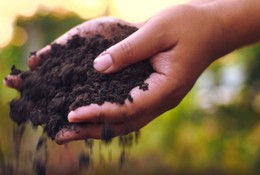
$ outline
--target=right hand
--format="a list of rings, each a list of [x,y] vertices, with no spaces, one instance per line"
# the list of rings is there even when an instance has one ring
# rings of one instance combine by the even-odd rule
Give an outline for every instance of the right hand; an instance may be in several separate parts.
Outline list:
[[[212,62],[226,51],[221,25],[216,17],[214,12],[201,6],[180,5],[171,7],[160,12],[141,25],[138,31],[137,31],[122,41],[109,48],[95,59],[94,64],[94,68],[101,73],[108,74],[119,71],[128,66],[148,58],[154,70],[155,70],[145,82],[149,84],[149,90],[145,91],[140,91],[137,87],[132,89],[130,93],[134,100],[133,104],[127,101],[122,105],[106,102],[101,105],[93,104],[81,107],[69,113],[68,118],[69,122],[75,124],[73,129],[63,129],[57,134],[55,139],[57,143],[61,144],[76,140],[91,138],[100,139],[104,138],[103,134],[107,124],[109,127],[109,137],[113,137],[126,134],[140,129],[164,112],[177,106],[189,91],[192,87],[200,75]],[[76,125],[76,123],[89,123],[85,125]]]

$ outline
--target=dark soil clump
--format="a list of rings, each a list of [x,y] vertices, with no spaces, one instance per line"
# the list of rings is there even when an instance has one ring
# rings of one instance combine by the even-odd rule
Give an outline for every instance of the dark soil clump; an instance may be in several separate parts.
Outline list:
[[[92,104],[97,104],[101,105],[105,102],[124,104],[126,99],[134,103],[134,100],[129,93],[132,88],[139,86],[139,90],[148,90],[148,84],[144,82],[153,71],[153,70],[148,60],[143,61],[126,68],[118,73],[104,75],[98,72],[93,68],[93,60],[106,49],[125,38],[138,29],[117,24],[117,27],[122,28],[121,33],[117,33],[113,38],[109,38],[99,35],[84,38],[77,35],[73,36],[65,45],[60,45],[55,43],[51,45],[51,51],[47,54],[41,55],[42,64],[34,70],[25,71],[21,71],[13,67],[11,74],[21,76],[22,83],[19,89],[21,95],[19,99],[11,101],[10,106],[10,115],[13,120],[19,124],[29,121],[35,126],[43,125],[45,130],[49,137],[54,138],[56,134],[60,129],[70,127],[67,117],[69,112],[81,106]]]

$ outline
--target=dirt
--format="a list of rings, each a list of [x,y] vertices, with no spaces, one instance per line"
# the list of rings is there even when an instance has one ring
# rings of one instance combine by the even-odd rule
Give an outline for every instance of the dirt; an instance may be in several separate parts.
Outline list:
[[[22,83],[19,89],[20,94],[20,98],[12,100],[10,104],[10,117],[19,125],[29,121],[35,126],[42,125],[48,136],[54,139],[56,134],[60,129],[72,126],[67,120],[67,116],[69,112],[79,107],[92,104],[96,104],[101,105],[105,102],[117,103],[123,105],[127,99],[134,104],[134,100],[129,93],[131,89],[138,86],[141,91],[149,90],[149,85],[144,82],[154,70],[147,59],[146,60],[130,66],[117,73],[111,74],[102,74],[96,71],[93,67],[93,62],[96,57],[105,50],[128,36],[137,30],[137,28],[117,24],[117,26],[123,30],[110,39],[100,35],[91,36],[84,38],[77,35],[73,36],[65,45],[60,45],[55,43],[51,45],[51,52],[39,56],[43,63],[34,70],[21,71],[17,69],[13,65],[11,74],[21,76]]]

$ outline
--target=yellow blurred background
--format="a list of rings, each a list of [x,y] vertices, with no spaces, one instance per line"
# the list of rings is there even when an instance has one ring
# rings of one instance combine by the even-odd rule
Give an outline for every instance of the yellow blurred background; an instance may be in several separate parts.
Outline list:
[[[142,21],[149,18],[153,14],[162,9],[170,5],[180,3],[186,0],[152,0],[148,1],[132,0],[8,0],[10,1],[1,0],[0,3],[0,47],[4,47],[11,41],[13,33],[15,29],[15,24],[17,17],[21,16],[28,17],[28,18],[32,16],[36,13],[40,11],[40,13],[47,13],[48,11],[52,11],[58,16],[63,14],[72,12],[76,13],[80,17],[84,19],[90,19],[102,15],[109,15],[120,18],[126,20],[130,22],[135,22]],[[20,31],[25,38],[20,44],[26,41],[26,34],[24,31]]]

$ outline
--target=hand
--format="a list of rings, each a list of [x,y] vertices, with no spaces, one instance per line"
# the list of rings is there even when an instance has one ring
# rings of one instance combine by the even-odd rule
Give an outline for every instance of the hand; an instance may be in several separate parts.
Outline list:
[[[134,100],[134,104],[126,101],[124,105],[106,103],[100,106],[93,104],[79,108],[69,113],[68,119],[73,125],[72,130],[64,129],[59,132],[55,138],[56,142],[60,144],[75,140],[91,138],[103,138],[105,131],[109,130],[109,137],[126,134],[141,128],[161,114],[179,104],[192,87],[202,72],[217,58],[239,47],[255,42],[259,41],[260,37],[259,28],[260,30],[259,15],[259,2],[252,0],[248,1],[240,0],[234,0],[230,1],[218,0],[211,1],[207,0],[191,0],[190,3],[195,5],[182,5],[169,8],[159,13],[144,23],[136,24],[132,24],[113,18],[100,18],[81,24],[59,38],[55,42],[61,44],[65,44],[68,39],[74,34],[78,34],[82,36],[87,36],[95,34],[102,34],[110,37],[116,33],[111,26],[115,23],[138,26],[140,29],[126,39],[108,49],[94,61],[94,67],[96,70],[106,74],[118,71],[129,65],[142,60],[146,58],[150,58],[150,62],[155,71],[146,81],[149,85],[149,90],[144,92],[134,88],[130,93]],[[43,62],[39,57],[40,54],[47,53],[50,49],[49,45],[30,57],[28,64],[31,69],[34,69]],[[3,81],[7,86],[19,89],[22,80],[16,75],[10,75]],[[88,122],[88,125],[76,124],[80,122]]]
[[[87,125],[74,125],[73,129],[64,129],[59,132],[55,138],[56,142],[60,144],[76,140],[91,138],[99,139],[104,137],[104,133],[109,127],[109,137],[112,137],[129,133],[129,132],[138,130],[166,111],[173,108],[180,103],[180,102],[192,87],[202,72],[218,57],[225,53],[225,48],[221,26],[213,10],[203,6],[199,6],[179,5],[181,6],[172,7],[161,12],[144,23],[140,25],[140,29],[126,39],[108,49],[94,61],[94,68],[102,73],[106,74],[118,71],[129,65],[144,59],[150,57],[150,62],[155,71],[146,81],[149,85],[149,91],[141,91],[135,87],[130,93],[134,100],[133,104],[126,100],[124,105],[119,105],[106,102],[102,105],[92,104],[88,106],[81,107],[69,113],[68,120],[72,123],[87,122]]]

